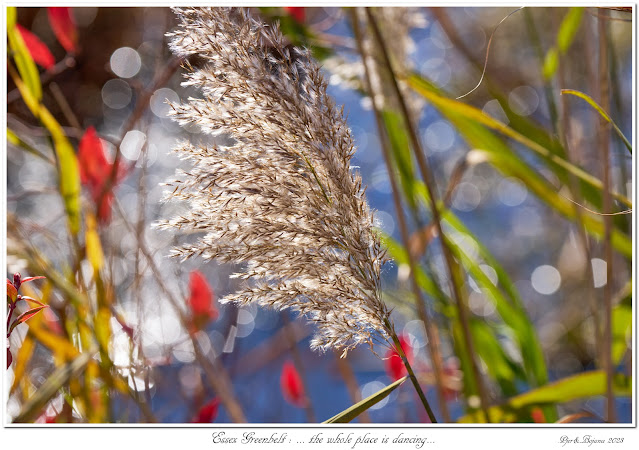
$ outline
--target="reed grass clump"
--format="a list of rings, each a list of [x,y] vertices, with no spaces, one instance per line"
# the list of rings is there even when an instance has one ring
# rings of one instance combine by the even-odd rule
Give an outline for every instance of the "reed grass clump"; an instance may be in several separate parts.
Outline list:
[[[172,117],[182,125],[197,124],[205,133],[226,135],[233,142],[226,146],[197,145],[185,141],[174,148],[178,154],[194,162],[194,167],[169,183],[174,188],[167,197],[187,201],[191,207],[188,213],[162,223],[161,227],[203,233],[196,241],[173,249],[173,255],[184,258],[196,257],[240,264],[235,276],[246,281],[243,289],[220,300],[240,304],[256,303],[280,310],[290,308],[318,325],[311,346],[322,351],[333,348],[346,352],[363,342],[371,345],[377,340],[390,342],[389,310],[381,300],[380,271],[386,257],[374,227],[374,217],[365,199],[360,177],[349,166],[355,150],[352,136],[341,111],[327,93],[327,85],[309,52],[288,45],[277,26],[267,25],[255,19],[248,10],[232,8],[175,9],[180,19],[179,28],[170,34],[172,52],[186,59],[196,54],[200,63],[197,69],[189,65],[184,84],[199,88],[203,95],[172,106]]]

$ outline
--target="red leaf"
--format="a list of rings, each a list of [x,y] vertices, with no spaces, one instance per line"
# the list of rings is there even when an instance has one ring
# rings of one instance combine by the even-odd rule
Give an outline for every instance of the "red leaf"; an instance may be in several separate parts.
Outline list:
[[[15,303],[17,299],[18,293],[17,289],[15,287],[11,281],[7,279],[7,295],[9,298],[11,303]]]
[[[197,329],[201,329],[205,327],[208,322],[216,319],[219,314],[214,304],[214,296],[213,291],[203,274],[197,270],[190,273],[189,285],[190,295],[187,301],[187,304],[191,311],[194,324]]]
[[[77,49],[77,31],[74,19],[70,7],[47,7],[50,25],[58,41],[67,52],[75,53]]]
[[[34,34],[17,23],[16,27],[20,33],[23,40],[31,56],[36,63],[46,69],[52,68],[55,64],[55,59],[46,45]]]
[[[9,332],[10,332],[19,324],[25,322],[35,315],[36,314],[43,309],[49,307],[46,305],[42,305],[44,306],[33,307],[35,308],[30,309],[23,313],[11,324]]]
[[[35,277],[30,277],[22,279],[21,282],[22,283],[30,282],[31,281],[41,279],[46,279],[46,277],[44,276],[37,276]]]
[[[535,423],[545,423],[547,422],[545,418],[545,416],[543,412],[539,407],[535,407],[531,412],[531,415]]]
[[[103,147],[101,142],[94,127],[90,126],[86,131],[81,139],[79,146],[78,157],[80,165],[80,170],[81,182],[91,188],[96,187],[101,187],[105,180],[107,179],[111,169],[111,165],[105,156]]]
[[[306,397],[303,384],[300,376],[292,362],[286,361],[283,367],[280,380],[281,389],[285,399],[290,403],[298,407],[304,407],[306,403]]]
[[[81,181],[90,191],[93,201],[97,203],[99,200],[105,185],[108,181],[111,173],[113,164],[108,161],[105,155],[102,143],[94,127],[89,127],[84,134],[79,144],[78,159],[79,160]],[[98,210],[98,219],[103,222],[109,222],[111,213],[111,206],[113,199],[113,194],[110,189],[104,195]],[[122,179],[124,175],[124,171],[119,171],[116,177],[115,184]]]
[[[296,21],[302,24],[305,20],[305,8],[303,7],[284,7],[284,8],[291,17]]]
[[[218,413],[219,401],[217,398],[213,398],[210,402],[203,406],[198,412],[192,423],[210,423],[214,421]]]
[[[401,358],[395,349],[389,349],[386,355],[385,366],[388,376],[394,381],[404,377],[407,373],[405,366]],[[399,338],[400,343],[410,363],[412,359],[412,349],[408,337],[402,334]]]
[[[21,300],[23,300],[29,302],[34,303],[39,306],[46,306],[45,304],[37,300],[27,296],[21,296]]]

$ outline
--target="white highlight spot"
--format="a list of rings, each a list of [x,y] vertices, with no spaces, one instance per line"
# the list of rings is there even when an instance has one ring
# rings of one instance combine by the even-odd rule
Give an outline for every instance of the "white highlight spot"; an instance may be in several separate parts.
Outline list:
[[[136,75],[139,71],[141,67],[141,58],[137,51],[129,47],[121,47],[113,52],[110,59],[110,66],[113,73],[122,78],[130,78]]]
[[[591,261],[592,270],[593,274],[594,287],[599,288],[605,286],[607,283],[607,262],[601,259],[597,258],[593,258]]]
[[[132,161],[136,161],[139,157],[142,149],[146,140],[146,135],[142,132],[138,130],[132,130],[127,132],[122,141],[120,148],[123,156]]]
[[[550,265],[543,265],[536,268],[531,275],[531,282],[532,286],[539,294],[550,295],[556,292],[559,288],[561,284],[561,276],[558,270],[554,267]]]
[[[171,108],[167,102],[175,103],[179,103],[180,99],[177,93],[171,89],[167,88],[160,88],[154,92],[150,100],[150,107],[152,112],[158,117],[163,118],[167,117],[168,113],[170,112]]]

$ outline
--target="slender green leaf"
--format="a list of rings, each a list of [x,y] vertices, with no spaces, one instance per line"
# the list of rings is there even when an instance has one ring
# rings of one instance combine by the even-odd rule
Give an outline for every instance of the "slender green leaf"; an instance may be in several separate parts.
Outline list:
[[[557,49],[553,47],[554,48],[549,49],[545,56],[542,71],[543,77],[547,80],[551,79],[556,72],[558,68],[559,62],[559,55]]]
[[[409,378],[405,376],[363,400],[327,420],[322,423],[348,423],[365,411],[385,398],[394,390]]]
[[[485,114],[479,109],[456,100],[445,97],[438,93],[436,88],[417,74],[412,74],[407,79],[410,86],[430,102],[445,115],[469,120],[476,124],[492,129],[512,139],[537,153],[556,166],[574,175],[587,184],[601,191],[602,185],[600,180],[578,167],[561,158],[552,151],[509,127],[503,123]],[[629,199],[618,193],[613,193],[616,199],[628,206],[632,205]],[[505,147],[512,156],[512,151],[506,146],[500,146]],[[463,128],[459,127],[460,132],[464,133]]]
[[[413,84],[420,86],[419,92],[426,92],[429,99],[434,99],[433,103],[456,127],[464,137],[475,153],[475,157],[482,158],[503,173],[521,180],[527,188],[559,213],[572,220],[578,220],[574,204],[558,193],[556,188],[540,175],[538,171],[532,169],[501,140],[490,131],[479,121],[474,120],[475,114],[468,116],[465,112],[472,107],[443,97],[435,92],[436,88],[427,81],[414,74],[410,79]],[[625,232],[614,226],[612,236],[613,246],[621,254],[628,258],[632,258],[632,242]],[[603,221],[599,217],[584,213],[581,217],[583,225],[590,234],[598,238],[603,237],[604,231]],[[625,202],[629,200],[622,196]],[[479,115],[484,116],[480,110]]]
[[[503,405],[491,407],[488,411],[492,422],[510,422],[516,419],[518,412],[532,406],[566,402],[606,394],[606,373],[600,370],[587,372],[565,378],[511,398]],[[616,395],[628,396],[632,394],[632,383],[630,378],[619,374],[613,378],[613,390]],[[460,423],[474,423],[481,420],[481,414],[471,413],[459,419]]]
[[[78,162],[73,148],[66,136],[62,127],[44,105],[33,95],[20,78],[12,74],[13,80],[18,88],[26,104],[34,116],[38,118],[51,134],[58,162],[59,189],[62,196],[69,223],[69,228],[72,234],[77,234],[80,229],[80,194],[81,190],[79,168]]]
[[[39,102],[42,97],[42,89],[38,70],[24,41],[20,33],[15,26],[16,12],[16,7],[7,8],[8,21],[7,33],[9,49],[12,53],[15,63],[21,78],[23,79],[32,96]]]
[[[472,320],[470,323],[474,346],[477,353],[483,361],[490,376],[496,380],[505,396],[515,396],[518,392],[516,385],[517,380],[525,381],[526,377],[521,368],[505,352],[496,336],[488,323],[482,320]]]
[[[400,179],[400,183],[406,200],[414,211],[416,206],[414,189],[415,176],[411,150],[403,121],[401,116],[392,110],[386,109],[382,111],[383,122],[389,138],[391,155],[396,167]]]
[[[584,11],[584,7],[575,7],[570,9],[561,22],[557,36],[556,44],[548,50],[546,54],[542,72],[545,80],[549,80],[553,78],[559,66],[559,60],[567,51],[571,45],[578,31]]]
[[[568,12],[562,21],[560,25],[557,37],[557,48],[562,55],[565,54],[571,45],[576,35],[580,25],[584,10],[584,7],[572,7]]]
[[[449,246],[454,255],[462,262],[471,275],[489,295],[486,296],[494,305],[498,314],[514,335],[522,356],[526,370],[530,374],[529,382],[535,385],[543,385],[547,380],[547,376],[544,356],[533,325],[522,307],[509,302],[483,271],[477,262],[472,260],[462,248],[451,241]]]
[[[562,89],[560,94],[567,94],[571,95],[576,96],[583,99],[592,107],[608,122],[613,126],[613,128],[619,137],[621,138],[629,152],[632,154],[632,147],[629,141],[624,135],[619,128],[610,117],[603,109],[599,104],[594,101],[591,97],[584,93],[576,90],[570,89]]]

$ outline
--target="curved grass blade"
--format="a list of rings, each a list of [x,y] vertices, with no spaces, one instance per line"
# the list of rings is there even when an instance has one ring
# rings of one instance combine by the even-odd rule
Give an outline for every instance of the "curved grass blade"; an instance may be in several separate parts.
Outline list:
[[[606,394],[606,371],[599,370],[587,372],[564,378],[555,382],[514,397],[510,399],[503,405],[491,407],[489,411],[492,422],[511,422],[517,419],[518,415],[527,408],[534,406],[568,402],[574,400]],[[632,379],[618,373],[613,379],[615,395],[627,396],[632,395]],[[474,423],[481,420],[482,416],[477,412],[461,417],[458,422],[463,423]]]
[[[412,74],[405,79],[411,87],[430,102],[446,116],[454,115],[458,119],[464,119],[469,122],[494,130],[510,138],[535,152],[557,167],[572,174],[592,188],[601,191],[602,187],[601,181],[581,168],[570,163],[542,145],[516,131],[503,123],[485,114],[480,110],[470,105],[446,97],[437,92],[436,88],[418,74]],[[619,193],[612,192],[613,196],[628,207],[632,207],[631,200]],[[466,131],[458,127],[462,133]]]
[[[466,116],[458,110],[457,105],[462,105],[462,109],[473,108],[445,98],[433,91],[433,98],[447,101],[443,103],[437,103],[431,102],[461,133],[471,148],[487,162],[506,175],[520,179],[530,191],[562,215],[571,220],[577,220],[574,204],[558,193],[556,187],[553,186],[535,170],[529,166],[507,145],[481,123]],[[628,258],[632,258],[632,243],[630,238],[615,224],[612,237],[613,245],[618,252]],[[581,219],[586,230],[592,235],[598,238],[602,237],[604,233],[603,221],[598,217],[591,215],[583,215]],[[600,192],[591,185],[583,182],[582,187],[590,189],[590,201],[596,204],[598,198],[593,198],[591,194],[596,193],[601,201]],[[423,91],[436,90],[427,81],[415,76]],[[632,208],[630,200],[620,194],[616,194],[623,203],[628,203]],[[496,120],[502,127],[509,128]],[[486,117],[483,112],[479,111],[480,115]]]
[[[9,7],[7,10],[7,33],[9,50],[13,53],[12,55],[21,78],[23,79],[27,88],[33,97],[39,102],[42,97],[42,89],[38,70],[24,41],[19,31],[16,26],[16,17],[17,13],[15,7]]]
[[[617,134],[621,139],[624,143],[629,152],[632,154],[632,147],[629,141],[624,135],[619,128],[601,106],[596,103],[591,97],[584,93],[576,90],[570,89],[561,89],[561,95],[566,94],[575,96],[583,99],[584,100],[603,117],[606,121],[610,123]]]
[[[64,203],[71,233],[76,236],[80,229],[80,196],[81,188],[78,162],[73,147],[66,136],[62,127],[44,105],[30,91],[23,80],[16,73],[9,64],[9,73],[21,94],[23,99],[33,115],[38,118],[51,134],[57,158],[58,166],[59,189]]]
[[[346,423],[350,422],[359,415],[389,395],[394,390],[407,380],[409,376],[405,376],[363,400],[327,420],[322,423]]]

